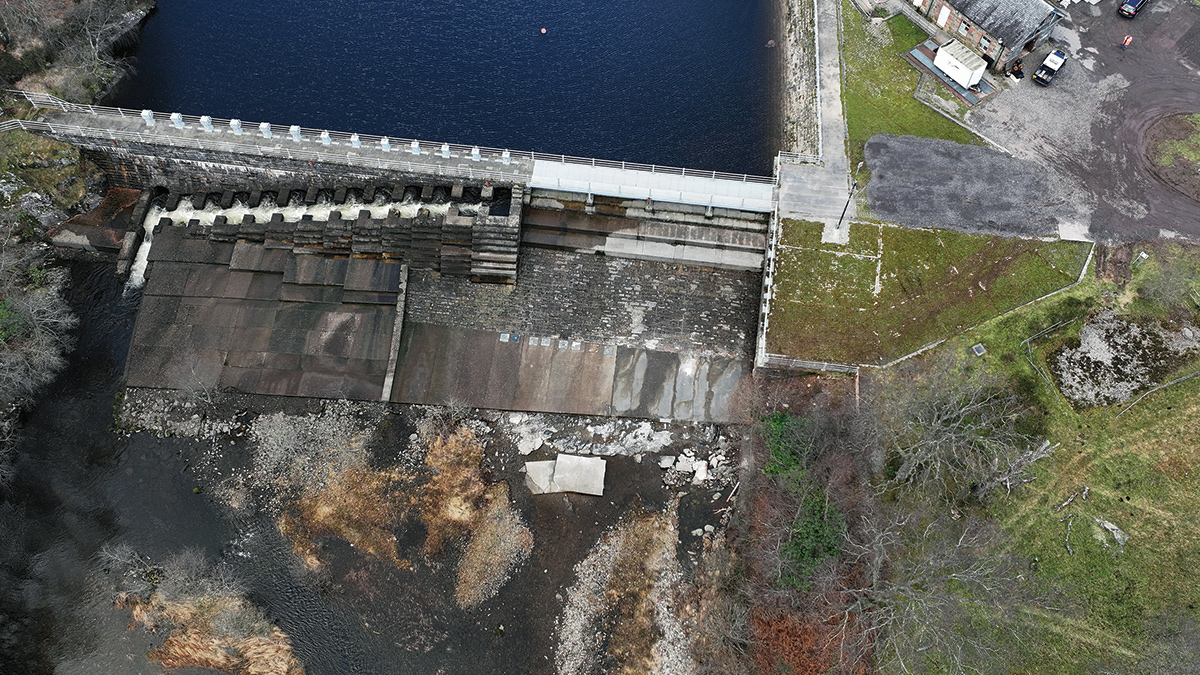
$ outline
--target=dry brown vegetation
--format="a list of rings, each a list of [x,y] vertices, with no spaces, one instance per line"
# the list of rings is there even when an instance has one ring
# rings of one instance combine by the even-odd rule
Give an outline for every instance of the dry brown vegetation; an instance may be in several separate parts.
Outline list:
[[[424,546],[427,556],[441,553],[447,541],[470,532],[486,505],[487,487],[480,476],[483,448],[469,429],[460,428],[452,433],[437,436],[430,441],[426,456],[426,463],[431,472],[430,480],[422,489],[420,508],[421,519],[428,531]]]
[[[636,520],[627,531],[615,562],[606,596],[610,604],[608,654],[618,665],[612,672],[626,675],[653,672],[652,648],[662,635],[662,631],[655,621],[655,609],[649,602],[658,577],[647,565],[661,556],[662,549],[673,544],[663,540],[661,523],[654,517]]]
[[[304,669],[294,654],[288,636],[276,627],[270,625],[265,633],[240,636],[226,635],[215,625],[224,616],[249,614],[259,618],[258,610],[241,597],[191,598],[169,601],[153,596],[147,603],[134,594],[118,598],[117,605],[130,610],[135,622],[153,630],[166,623],[174,627],[162,644],[148,653],[147,657],[167,668],[205,668],[242,675],[303,675]]]
[[[487,507],[479,513],[471,532],[471,537],[458,567],[455,599],[462,608],[473,607],[495,595],[514,569],[527,559],[533,548],[533,535],[510,504],[507,484],[499,483],[488,490],[486,497]]]
[[[292,543],[294,551],[310,569],[321,569],[318,541],[323,535],[343,539],[356,549],[405,570],[412,564],[398,552],[396,532],[412,514],[418,516],[428,532],[422,549],[427,557],[441,555],[450,541],[468,539],[457,571],[456,601],[466,609],[495,596],[514,570],[529,557],[533,544],[533,535],[510,504],[506,483],[487,485],[481,472],[483,448],[469,428],[441,428],[429,435],[425,463],[429,478],[422,483],[417,473],[366,467],[363,447],[368,437],[364,430],[347,435],[350,440],[339,443],[325,437],[323,419],[345,419],[345,414],[334,411],[310,420],[306,426],[321,431],[297,442],[295,433],[282,435],[279,431],[290,426],[287,416],[277,415],[266,424],[255,423],[255,436],[260,442],[262,476],[275,475],[283,493],[299,495],[281,513],[279,529]]]
[[[719,537],[708,541],[695,576],[697,593],[696,626],[693,650],[698,667],[697,675],[749,675],[752,671],[748,656],[750,645],[750,633],[749,610],[740,559],[727,544],[725,538]]]
[[[803,617],[792,613],[780,611],[761,610],[754,613],[750,620],[759,646],[754,652],[754,664],[759,673],[785,672],[795,675],[822,675],[829,672],[832,664],[837,662],[837,649],[834,630],[811,617]]]
[[[205,668],[241,675],[303,675],[304,668],[294,653],[289,638],[244,597],[242,590],[223,567],[210,565],[198,552],[185,551],[171,558],[162,566],[155,566],[126,547],[104,550],[105,560],[120,571],[124,587],[116,596],[116,605],[130,611],[134,626],[141,625],[154,632],[167,627],[171,631],[162,644],[149,652],[147,657],[167,668]]]
[[[595,664],[601,661],[608,665],[606,672],[623,673],[693,673],[697,668],[692,656],[694,597],[687,595],[675,553],[677,535],[674,508],[660,513],[636,515],[602,537],[576,568],[576,580],[567,593],[567,604],[559,621],[556,663],[559,673],[568,674],[592,672]]]
[[[465,608],[474,606],[495,595],[514,569],[527,559],[533,547],[533,535],[511,506],[506,483],[487,486],[480,471],[484,448],[469,429],[462,427],[435,436],[430,440],[425,461],[431,473],[430,480],[420,489],[420,514],[428,532],[423,549],[430,556],[441,553],[447,542],[463,536],[470,536],[458,569],[455,596],[459,605]]]
[[[280,531],[292,541],[294,552],[311,568],[320,567],[315,538],[324,535],[340,537],[358,550],[403,568],[408,567],[409,562],[399,557],[392,525],[406,509],[407,501],[400,491],[410,483],[410,477],[401,472],[376,470],[360,467],[353,467],[331,477],[327,486],[320,491],[304,495],[280,519]]]

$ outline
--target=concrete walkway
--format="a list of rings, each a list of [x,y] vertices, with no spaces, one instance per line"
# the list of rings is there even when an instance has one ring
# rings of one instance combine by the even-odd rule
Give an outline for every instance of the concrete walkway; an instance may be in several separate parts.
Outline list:
[[[771,212],[774,208],[772,195],[773,185],[769,177],[759,177],[675,169],[658,172],[624,167],[614,162],[606,162],[602,165],[591,165],[535,159],[529,183],[531,187],[619,197],[629,199],[653,199],[657,201],[737,209],[758,212]]]
[[[781,217],[801,219],[826,223],[828,230],[837,222],[849,195],[849,177],[851,168],[846,152],[846,126],[842,108],[839,32],[840,18],[840,0],[816,0],[816,31],[819,51],[818,78],[821,99],[820,122],[822,130],[822,149],[823,161],[822,165],[783,163],[780,168],[779,211]],[[856,215],[855,205],[851,203],[846,213],[847,220]]]

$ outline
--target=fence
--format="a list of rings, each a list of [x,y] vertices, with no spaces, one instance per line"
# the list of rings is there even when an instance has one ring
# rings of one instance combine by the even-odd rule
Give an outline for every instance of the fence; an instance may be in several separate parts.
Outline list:
[[[530,174],[500,171],[466,166],[372,157],[353,152],[339,153],[324,152],[279,146],[266,146],[256,143],[239,143],[223,140],[208,140],[190,137],[177,137],[167,134],[149,134],[105,128],[22,120],[11,120],[0,124],[0,132],[19,128],[28,131],[43,132],[54,136],[95,138],[129,142],[148,143],[223,153],[277,157],[295,160],[356,166],[423,174],[517,183],[527,182]]]
[[[823,159],[820,154],[809,154],[785,152],[779,152],[777,156],[777,163],[802,163],[819,164]]]
[[[860,370],[858,366],[834,363],[809,361],[772,354],[761,354],[757,360],[757,365],[762,366],[786,368],[790,369],[809,370],[832,372],[839,372],[849,374],[855,374]]]

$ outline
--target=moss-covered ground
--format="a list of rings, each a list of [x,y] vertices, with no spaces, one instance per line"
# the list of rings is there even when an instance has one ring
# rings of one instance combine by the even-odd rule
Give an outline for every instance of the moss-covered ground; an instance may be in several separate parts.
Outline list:
[[[849,224],[849,242],[844,245],[822,244],[820,223],[784,220],[775,277],[775,290],[767,338],[767,351],[800,359],[844,363],[883,364],[1076,282],[1091,246],[1080,242],[1025,240],[859,223]]]
[[[7,185],[0,193],[0,208],[9,209],[14,207],[22,195],[32,191],[46,196],[55,207],[69,211],[78,205],[84,197],[87,180],[99,177],[99,172],[91,162],[81,158],[79,150],[73,146],[20,130],[0,133],[0,181]],[[27,104],[14,99],[5,103],[3,110],[5,119],[17,118],[29,119],[37,113]]]

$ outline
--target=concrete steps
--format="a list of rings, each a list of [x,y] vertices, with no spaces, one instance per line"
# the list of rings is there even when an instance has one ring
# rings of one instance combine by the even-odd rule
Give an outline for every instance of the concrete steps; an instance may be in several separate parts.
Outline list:
[[[323,220],[308,214],[296,216],[296,206],[316,204],[322,191],[311,186],[300,188],[284,186],[274,190],[221,191],[169,192],[160,199],[169,213],[182,203],[197,213],[208,209],[211,227],[196,219],[188,220],[190,236],[207,238],[216,243],[255,242],[273,248],[338,257],[355,256],[403,261],[415,270],[431,270],[493,283],[512,283],[516,279],[519,244],[519,192],[503,191],[500,202],[493,202],[480,213],[461,214],[453,203],[443,215],[422,209],[413,217],[402,216],[390,207],[386,216],[372,217],[372,211],[366,208],[345,216],[335,209]],[[407,188],[368,185],[364,188],[337,187],[328,191],[334,204],[356,203],[380,195],[404,200]],[[230,209],[235,204],[263,205],[268,213],[247,214],[232,223],[225,214],[211,212]],[[434,198],[439,188],[424,185],[420,192],[424,199]],[[461,198],[465,192],[464,187],[443,191]],[[492,210],[514,215],[492,215]]]
[[[584,213],[579,211],[527,208],[522,221],[522,243],[577,252],[589,252],[614,256],[728,269],[757,270],[762,268],[767,236],[766,226],[743,226],[738,228],[654,220],[635,219]]]

